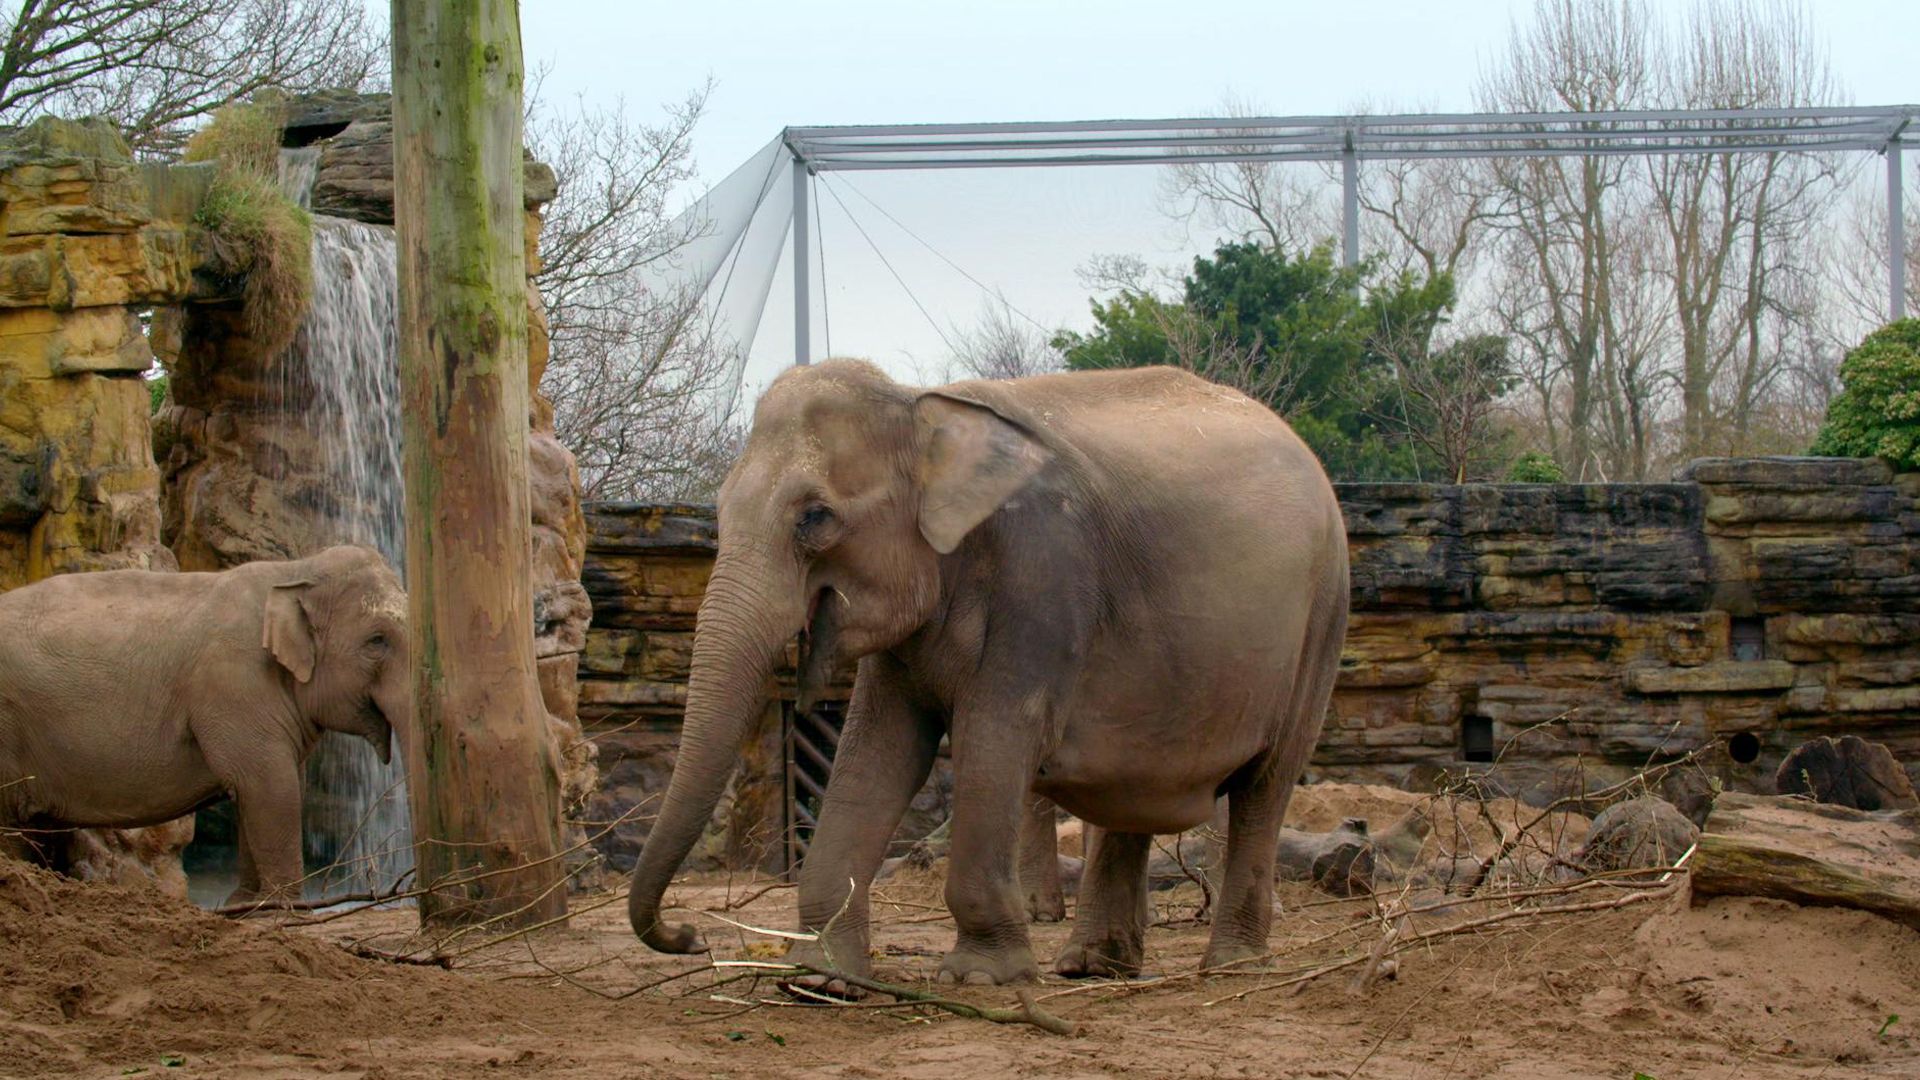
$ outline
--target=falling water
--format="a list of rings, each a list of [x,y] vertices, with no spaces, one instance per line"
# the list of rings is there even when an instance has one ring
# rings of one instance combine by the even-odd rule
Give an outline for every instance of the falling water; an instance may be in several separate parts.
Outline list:
[[[303,427],[310,436],[319,483],[310,498],[320,532],[316,543],[355,542],[375,547],[404,575],[400,410],[396,357],[397,249],[391,228],[315,214],[313,220],[311,305],[281,365],[289,427]],[[308,865],[333,866],[307,890],[312,896],[386,889],[413,864],[403,764],[397,754],[386,765],[361,738],[328,734],[308,761],[304,830]],[[289,195],[306,206],[317,165],[317,151],[283,150],[280,177]]]
[[[278,187],[302,209],[310,209],[312,188],[317,176],[321,150],[318,146],[282,149],[278,158]]]

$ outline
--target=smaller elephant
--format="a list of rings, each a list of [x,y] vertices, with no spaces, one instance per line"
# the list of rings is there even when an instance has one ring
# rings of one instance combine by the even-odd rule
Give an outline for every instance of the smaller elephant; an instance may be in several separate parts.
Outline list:
[[[361,736],[388,761],[393,731],[407,732],[410,700],[406,599],[398,579],[376,551],[342,545],[294,562],[258,562],[211,574],[125,570],[57,576],[0,595],[0,824],[28,837],[80,827],[140,827],[170,821],[231,795],[237,801],[240,883],[230,903],[287,895],[301,880],[301,764],[325,730]]]

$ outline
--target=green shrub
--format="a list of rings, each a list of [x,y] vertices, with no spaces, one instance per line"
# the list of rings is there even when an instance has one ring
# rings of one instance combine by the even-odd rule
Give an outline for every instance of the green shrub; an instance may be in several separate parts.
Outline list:
[[[195,222],[205,230],[214,262],[230,277],[243,277],[242,304],[248,334],[266,355],[278,354],[291,342],[310,302],[312,282],[311,259],[312,224],[310,216],[280,191],[277,175],[283,104],[275,97],[224,107],[190,140],[182,157],[188,161],[211,161],[218,173],[197,213]]]
[[[146,380],[149,388],[150,404],[150,415],[158,413],[166,401],[170,385],[170,378],[166,373],[151,375]]]
[[[1829,404],[1826,420],[1810,451],[1819,455],[1884,458],[1900,470],[1920,470],[1920,319],[1907,319],[1889,324],[1869,335],[1845,357],[1840,368],[1842,390]]]
[[[1536,451],[1528,451],[1519,455],[1509,468],[1506,478],[1509,483],[1564,483],[1566,479],[1563,469],[1550,455]]]

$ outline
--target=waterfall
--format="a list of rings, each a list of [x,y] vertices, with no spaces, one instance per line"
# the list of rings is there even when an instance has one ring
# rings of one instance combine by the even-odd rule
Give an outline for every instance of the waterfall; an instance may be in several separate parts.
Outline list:
[[[309,435],[315,479],[311,498],[318,544],[353,542],[376,547],[403,576],[405,568],[402,505],[400,401],[396,353],[397,251],[392,229],[318,214],[313,217],[311,306],[280,366],[286,426]],[[308,863],[334,866],[307,887],[310,897],[385,889],[413,864],[404,764],[397,752],[386,765],[362,739],[328,733],[308,760],[303,837]],[[282,179],[304,205],[318,156],[294,149],[282,153]]]
[[[277,182],[282,192],[302,209],[310,209],[312,188],[317,177],[321,151],[318,146],[281,149],[277,162]]]

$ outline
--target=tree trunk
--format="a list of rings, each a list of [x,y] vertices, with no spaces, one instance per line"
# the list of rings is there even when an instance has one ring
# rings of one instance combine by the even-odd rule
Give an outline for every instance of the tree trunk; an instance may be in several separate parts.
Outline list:
[[[559,782],[536,679],[530,587],[527,330],[522,214],[522,62],[515,0],[419,0],[392,5],[396,219],[399,248],[399,346],[404,405],[406,512],[415,730],[409,773],[414,828],[423,923],[454,924],[497,918],[504,927],[564,916],[563,870],[558,855]]]

